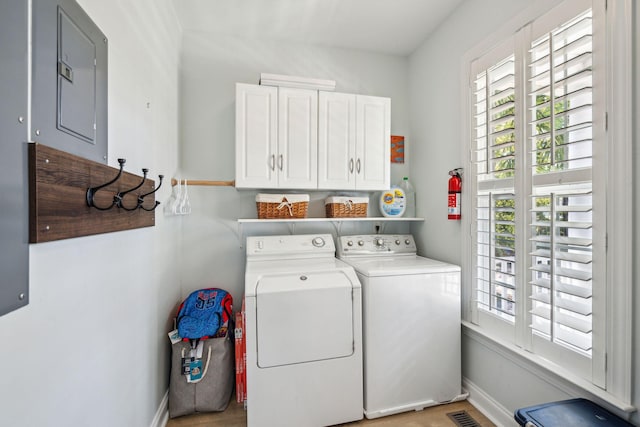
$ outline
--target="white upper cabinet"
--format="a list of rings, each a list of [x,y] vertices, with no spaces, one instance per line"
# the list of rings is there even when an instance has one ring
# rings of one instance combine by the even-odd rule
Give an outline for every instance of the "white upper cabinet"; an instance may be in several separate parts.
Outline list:
[[[363,190],[383,190],[390,188],[390,148],[391,144],[390,137],[390,98],[357,95],[356,100],[356,189]]]
[[[318,141],[318,189],[371,190],[382,190],[390,187],[390,99],[386,98],[329,92],[320,92],[319,98]]]
[[[390,188],[390,99],[386,98],[294,88],[266,86],[238,83],[236,88],[236,188],[294,189],[362,190],[369,191]]]
[[[262,86],[237,83],[236,89],[236,188],[278,188],[277,157],[277,140],[278,132],[277,109],[278,93],[276,87]]]
[[[278,145],[277,166],[279,173],[279,179],[278,183],[280,188],[303,189],[317,189],[317,159],[318,91],[314,90],[278,87]]]
[[[355,189],[356,125],[356,96],[352,94],[347,94],[331,92],[320,92],[319,96],[318,161],[318,185],[320,189]]]
[[[317,187],[317,91],[313,90],[254,85],[237,83],[236,88],[236,188],[276,188],[313,189]]]

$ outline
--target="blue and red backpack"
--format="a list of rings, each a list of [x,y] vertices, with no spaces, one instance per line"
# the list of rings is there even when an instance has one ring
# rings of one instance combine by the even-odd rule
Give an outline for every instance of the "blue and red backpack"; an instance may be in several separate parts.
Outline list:
[[[233,327],[229,328],[229,324],[232,320],[232,297],[227,291],[217,288],[207,288],[198,290],[193,292],[183,301],[178,310],[177,323],[178,332],[183,341],[187,341],[212,338],[226,335],[228,330],[233,330]]]

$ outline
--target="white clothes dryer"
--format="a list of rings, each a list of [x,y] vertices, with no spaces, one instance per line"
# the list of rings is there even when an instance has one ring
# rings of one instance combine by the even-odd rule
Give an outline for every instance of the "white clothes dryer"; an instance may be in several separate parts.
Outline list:
[[[353,268],[335,257],[335,245],[331,235],[248,236],[246,243],[245,299],[247,378],[247,422],[249,427],[326,426],[363,419],[361,287]]]
[[[362,235],[339,237],[337,256],[354,267],[362,284],[363,308],[364,409],[366,418],[374,418],[464,399],[467,395],[461,393],[461,344],[460,267],[442,262],[418,256],[414,239],[412,235]]]

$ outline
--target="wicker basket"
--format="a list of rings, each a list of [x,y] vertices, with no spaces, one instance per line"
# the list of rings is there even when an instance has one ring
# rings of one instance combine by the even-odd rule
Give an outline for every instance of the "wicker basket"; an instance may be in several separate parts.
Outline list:
[[[256,194],[256,200],[257,210],[259,219],[279,219],[306,218],[309,201],[309,194]]]
[[[368,200],[369,201],[368,197],[328,197],[325,201],[326,218],[344,218],[367,217]]]

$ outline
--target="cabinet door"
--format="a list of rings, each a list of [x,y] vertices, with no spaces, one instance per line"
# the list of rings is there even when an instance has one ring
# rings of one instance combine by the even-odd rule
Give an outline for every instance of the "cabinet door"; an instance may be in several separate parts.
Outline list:
[[[361,190],[382,190],[390,187],[390,99],[386,98],[356,95],[356,189]]]
[[[277,167],[279,171],[279,188],[300,188],[313,189],[317,188],[317,134],[318,112],[318,92],[314,90],[287,88],[279,87],[278,92],[278,146]]]
[[[319,96],[318,127],[318,189],[355,189],[356,101],[356,95],[320,91]]]
[[[237,83],[236,88],[236,188],[278,188],[277,161],[277,104],[278,92],[276,87],[263,86]]]

